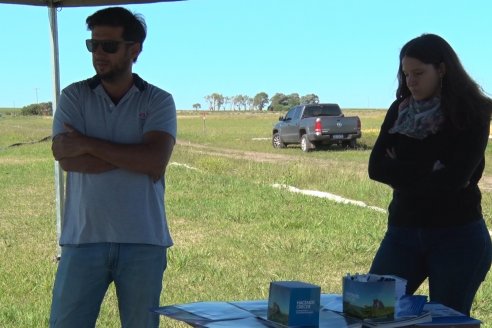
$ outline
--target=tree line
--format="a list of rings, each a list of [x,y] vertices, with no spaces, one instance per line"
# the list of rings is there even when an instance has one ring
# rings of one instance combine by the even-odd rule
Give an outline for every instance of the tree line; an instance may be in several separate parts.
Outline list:
[[[253,98],[247,95],[225,96],[219,93],[213,93],[204,97],[204,98],[208,105],[208,110],[214,111],[225,110],[232,110],[236,111],[245,110],[256,110],[261,111],[265,110],[272,111],[284,111],[294,106],[301,104],[314,104],[319,103],[319,97],[315,94],[308,94],[302,97],[297,93],[292,93],[287,95],[282,93],[275,93],[270,99],[266,92],[259,92]],[[201,109],[201,103],[198,103],[193,104],[193,109],[197,110]]]
[[[42,103],[31,104],[21,108],[21,115],[29,116],[30,115],[48,116],[52,116],[53,111],[52,106],[52,102],[44,102]]]

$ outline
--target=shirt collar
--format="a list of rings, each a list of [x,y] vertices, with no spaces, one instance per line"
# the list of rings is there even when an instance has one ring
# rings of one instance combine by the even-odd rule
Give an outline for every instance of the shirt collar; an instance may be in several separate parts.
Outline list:
[[[141,78],[138,74],[133,73],[133,81],[134,85],[138,90],[142,92],[147,88],[148,84],[148,83]],[[101,84],[101,79],[96,75],[86,80],[90,88],[93,90],[98,86]]]

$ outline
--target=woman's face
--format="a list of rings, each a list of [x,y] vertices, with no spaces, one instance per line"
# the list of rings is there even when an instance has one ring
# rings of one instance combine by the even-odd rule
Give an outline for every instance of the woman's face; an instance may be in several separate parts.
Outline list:
[[[444,73],[444,64],[441,64],[439,68],[437,68],[431,64],[426,64],[415,58],[404,56],[401,63],[403,73],[404,73],[407,85],[412,95],[415,100],[425,100],[440,95],[441,87],[441,79]]]

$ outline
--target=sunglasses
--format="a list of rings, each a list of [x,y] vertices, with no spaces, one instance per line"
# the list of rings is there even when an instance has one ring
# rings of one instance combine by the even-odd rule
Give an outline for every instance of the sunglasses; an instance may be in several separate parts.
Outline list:
[[[120,44],[132,44],[136,42],[130,41],[125,41],[105,40],[101,40],[87,39],[86,42],[86,46],[89,52],[95,52],[99,46],[100,45],[101,46],[103,51],[107,53],[112,54],[116,53],[119,49]]]

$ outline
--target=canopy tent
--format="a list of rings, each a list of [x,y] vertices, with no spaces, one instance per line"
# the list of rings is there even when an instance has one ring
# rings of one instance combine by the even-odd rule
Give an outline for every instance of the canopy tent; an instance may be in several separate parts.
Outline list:
[[[137,1],[125,0],[0,0],[0,3],[10,4],[25,5],[44,6],[48,7],[51,36],[52,53],[53,99],[52,103],[53,109],[53,115],[55,113],[60,93],[60,80],[58,35],[57,12],[57,8],[68,7],[81,7],[96,6],[113,5],[138,4],[164,2],[179,1],[181,0],[141,0]],[[55,210],[56,212],[56,218],[57,240],[59,240],[61,229],[64,200],[64,177],[63,170],[60,169],[59,163],[55,160],[55,182],[56,204]],[[59,259],[60,253],[60,249],[59,247],[57,256]]]
[[[135,4],[152,3],[159,2],[180,1],[178,0],[141,0],[139,1],[131,0],[126,1],[124,0],[62,0],[5,0],[7,1],[2,0],[0,3],[13,4],[27,5],[46,6],[51,8],[64,7],[74,7],[93,6],[114,5],[131,4]]]

